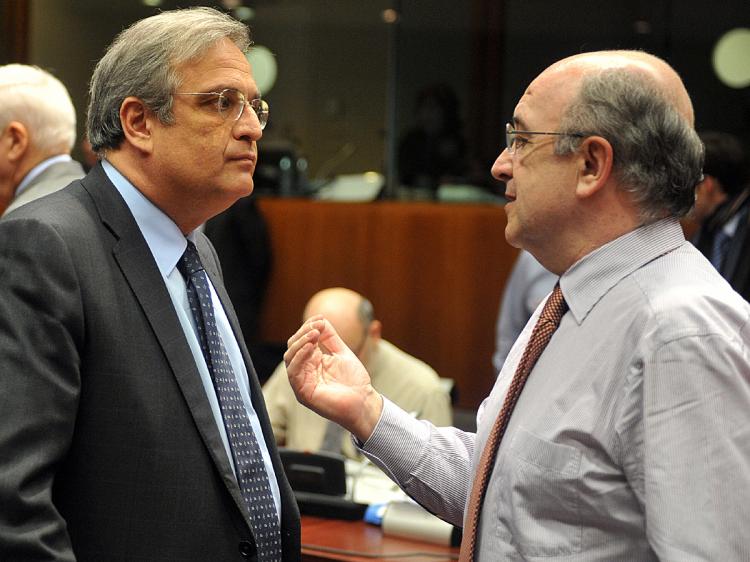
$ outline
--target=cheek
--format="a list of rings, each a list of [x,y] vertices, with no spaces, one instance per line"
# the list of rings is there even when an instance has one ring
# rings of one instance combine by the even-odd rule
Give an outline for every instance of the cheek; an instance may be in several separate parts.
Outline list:
[[[214,172],[223,166],[227,147],[226,139],[217,135],[209,134],[204,135],[196,138],[191,145],[191,151],[189,155],[205,172],[213,171]]]

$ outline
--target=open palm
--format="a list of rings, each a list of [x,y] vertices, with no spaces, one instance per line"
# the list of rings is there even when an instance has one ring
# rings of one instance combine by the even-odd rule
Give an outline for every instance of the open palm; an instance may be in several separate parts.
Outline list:
[[[328,321],[318,315],[307,320],[288,342],[288,349],[284,356],[290,383],[299,402],[321,415],[339,424],[357,435],[357,428],[361,428],[363,413],[371,406],[375,393],[368,373],[358,358],[344,343]],[[380,404],[379,394],[375,403]]]

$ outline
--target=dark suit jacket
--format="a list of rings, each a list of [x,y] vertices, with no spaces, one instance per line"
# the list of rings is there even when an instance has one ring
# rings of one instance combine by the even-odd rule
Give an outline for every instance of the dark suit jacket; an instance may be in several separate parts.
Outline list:
[[[219,434],[192,355],[157,266],[129,210],[98,164],[87,176],[41,202],[31,202],[0,221],[0,558],[3,562],[45,560],[113,561],[156,560],[208,562],[254,559],[253,536],[236,481]],[[299,513],[282,468],[255,373],[222,283],[216,255],[205,237],[198,236],[198,250],[230,320],[248,367],[252,397],[273,462],[282,496],[282,535],[285,560],[299,560]]]
[[[750,301],[750,187],[730,201],[720,206],[697,232],[693,240],[694,244],[706,257],[710,259],[716,233],[735,216],[740,215],[741,219],[729,245],[725,259],[719,272],[745,300]]]

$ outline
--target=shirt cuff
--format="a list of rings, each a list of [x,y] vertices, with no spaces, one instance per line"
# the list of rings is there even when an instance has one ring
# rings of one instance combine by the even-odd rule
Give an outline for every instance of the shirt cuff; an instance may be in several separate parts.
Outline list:
[[[430,424],[418,420],[383,396],[383,408],[380,418],[371,435],[363,445],[354,438],[354,444],[362,453],[392,476],[397,482],[402,482],[410,475],[430,437]]]

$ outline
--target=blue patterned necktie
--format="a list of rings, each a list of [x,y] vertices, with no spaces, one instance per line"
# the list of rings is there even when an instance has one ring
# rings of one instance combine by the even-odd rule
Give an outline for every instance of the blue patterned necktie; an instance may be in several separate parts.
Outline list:
[[[281,560],[281,540],[277,512],[267,474],[258,443],[250,422],[229,357],[218,331],[215,319],[208,279],[194,244],[188,240],[187,247],[177,266],[187,283],[188,300],[194,317],[202,351],[214,385],[233,457],[238,483],[250,516],[258,552],[258,562],[268,562]]]

